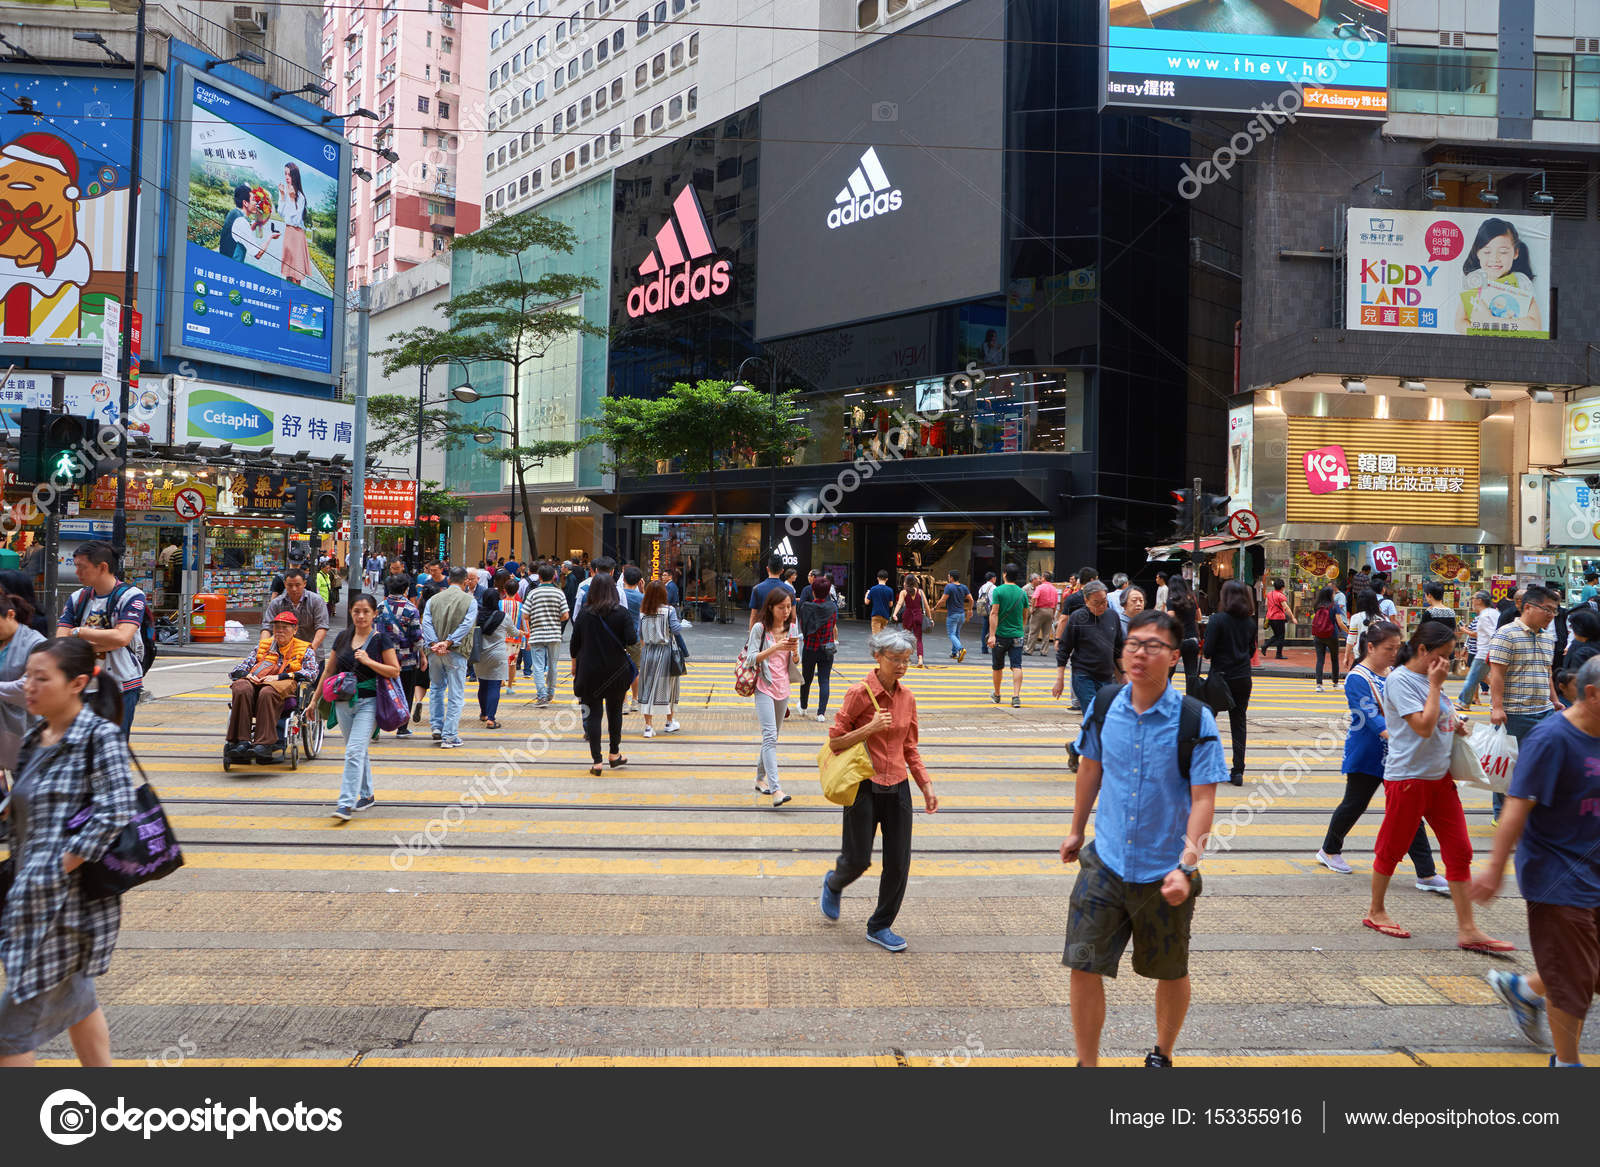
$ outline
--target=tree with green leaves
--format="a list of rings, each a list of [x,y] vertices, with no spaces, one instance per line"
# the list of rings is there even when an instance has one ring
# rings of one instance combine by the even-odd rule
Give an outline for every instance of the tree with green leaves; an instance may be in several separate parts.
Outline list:
[[[455,238],[451,250],[498,259],[506,274],[456,291],[441,308],[449,327],[422,326],[393,336],[394,347],[383,351],[386,374],[452,359],[467,366],[485,363],[503,365],[510,373],[509,444],[484,452],[489,457],[510,462],[522,508],[528,556],[538,554],[525,470],[552,455],[569,453],[577,443],[563,441],[522,444],[519,405],[525,368],[544,357],[554,342],[573,333],[606,337],[606,330],[583,319],[572,307],[580,294],[600,290],[599,282],[589,277],[548,271],[536,276],[530,274],[536,260],[574,251],[575,234],[567,225],[531,212],[493,218],[480,231]],[[493,431],[458,419],[447,424],[436,420],[434,432],[459,441],[464,434]],[[413,443],[417,416],[415,406],[410,410]],[[425,434],[429,425],[428,410],[423,412]]]
[[[368,435],[367,450],[370,455],[381,456],[405,453],[414,459],[418,443],[419,427],[419,405],[417,397],[397,394],[379,394],[368,398]],[[448,449],[459,448],[472,439],[479,428],[445,408],[422,406],[420,421],[421,444],[425,447]]]
[[[656,473],[659,462],[676,461],[681,472],[690,478],[705,477],[712,511],[713,555],[719,617],[724,609],[724,538],[720,522],[717,471],[731,467],[741,452],[771,465],[809,437],[794,390],[782,391],[774,403],[767,393],[734,389],[728,381],[702,380],[694,384],[679,382],[660,398],[608,397],[602,400],[602,416],[583,421],[589,432],[578,444],[603,444],[610,451],[606,469],[628,469],[639,475]]]

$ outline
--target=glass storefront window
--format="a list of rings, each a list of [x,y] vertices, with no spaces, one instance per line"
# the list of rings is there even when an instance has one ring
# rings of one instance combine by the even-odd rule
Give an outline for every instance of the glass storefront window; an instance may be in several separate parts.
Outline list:
[[[664,522],[660,523],[661,564],[680,574],[686,601],[715,603],[717,592],[715,570],[716,560],[711,521]],[[737,596],[744,596],[766,574],[761,562],[761,522],[725,519],[721,525],[725,542],[722,564],[725,579],[731,575]]]
[[[1364,566],[1376,572],[1382,564],[1374,564],[1374,547],[1393,548],[1395,567],[1389,571],[1391,585],[1387,594],[1401,611],[1408,629],[1415,625],[1415,614],[1406,610],[1427,607],[1424,584],[1437,581],[1445,586],[1444,604],[1465,613],[1470,610],[1472,593],[1489,587],[1489,577],[1497,571],[1501,556],[1494,546],[1393,542],[1295,541],[1267,541],[1263,546],[1266,568],[1263,579],[1269,583],[1278,577],[1285,580],[1291,605],[1301,619],[1300,634],[1304,636],[1314,609],[1316,595],[1322,587],[1339,583]]]
[[[240,520],[219,520],[208,525],[204,550],[205,560],[202,587],[207,592],[225,592],[229,609],[259,608],[266,604],[271,577],[284,571],[286,524],[250,524]]]
[[[1391,112],[1483,116],[1495,116],[1497,112],[1497,53],[1493,50],[1438,48],[1396,45],[1392,51],[1391,80]]]
[[[1573,75],[1574,59],[1571,55],[1535,54],[1535,117],[1546,119],[1571,119],[1573,111]]]

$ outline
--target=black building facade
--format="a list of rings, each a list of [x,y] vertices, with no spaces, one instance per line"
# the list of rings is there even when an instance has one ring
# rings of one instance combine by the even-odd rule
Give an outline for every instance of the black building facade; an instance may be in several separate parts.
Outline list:
[[[977,578],[1011,560],[1029,569],[1075,570],[1083,564],[1147,575],[1144,548],[1167,534],[1168,493],[1197,472],[1220,487],[1239,283],[1197,259],[1196,234],[1237,251],[1237,226],[1211,195],[1186,201],[1178,188],[1192,146],[1187,128],[1165,120],[1097,109],[1097,7],[1040,0],[970,0],[899,33],[771,93],[756,105],[617,171],[610,392],[651,397],[677,381],[733,377],[745,357],[766,358],[746,379],[801,391],[811,434],[776,471],[777,523],[767,522],[771,468],[731,455],[717,478],[736,591],[758,578],[770,550],[798,568],[825,567],[856,602],[878,569]],[[667,466],[618,482],[617,552],[702,576],[710,566],[710,507],[706,487]]]

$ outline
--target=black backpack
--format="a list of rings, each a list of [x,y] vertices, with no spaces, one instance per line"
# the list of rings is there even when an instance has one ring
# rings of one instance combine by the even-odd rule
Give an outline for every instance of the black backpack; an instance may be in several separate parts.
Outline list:
[[[1221,741],[1216,735],[1201,736],[1201,712],[1208,707],[1196,698],[1185,695],[1182,700],[1178,732],[1178,759],[1179,771],[1185,782],[1189,782],[1192,757],[1196,745],[1201,741]],[[1098,692],[1083,725],[1085,729],[1092,725],[1099,734],[1112,701],[1126,688],[1125,684],[1103,686]]]

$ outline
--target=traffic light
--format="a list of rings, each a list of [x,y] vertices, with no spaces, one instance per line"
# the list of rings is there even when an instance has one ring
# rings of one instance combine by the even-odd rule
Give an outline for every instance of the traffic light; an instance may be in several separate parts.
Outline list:
[[[1192,489],[1170,490],[1173,501],[1172,507],[1175,513],[1172,517],[1173,529],[1169,538],[1169,542],[1179,542],[1193,538],[1193,501],[1194,493]]]
[[[103,474],[117,472],[116,463],[102,457],[101,423],[92,418],[52,413],[46,409],[23,409],[19,424],[20,449],[18,479],[26,483],[55,482],[65,487],[90,483]]]
[[[303,483],[293,488],[291,504],[291,526],[293,530],[301,532],[309,532],[311,526],[309,500],[309,487]]]
[[[314,511],[312,531],[319,536],[331,536],[337,531],[340,520],[340,505],[338,495],[332,492],[323,491],[317,495]]]
[[[1201,533],[1214,534],[1226,531],[1228,518],[1230,513],[1229,506],[1232,496],[1209,493],[1201,493]]]

